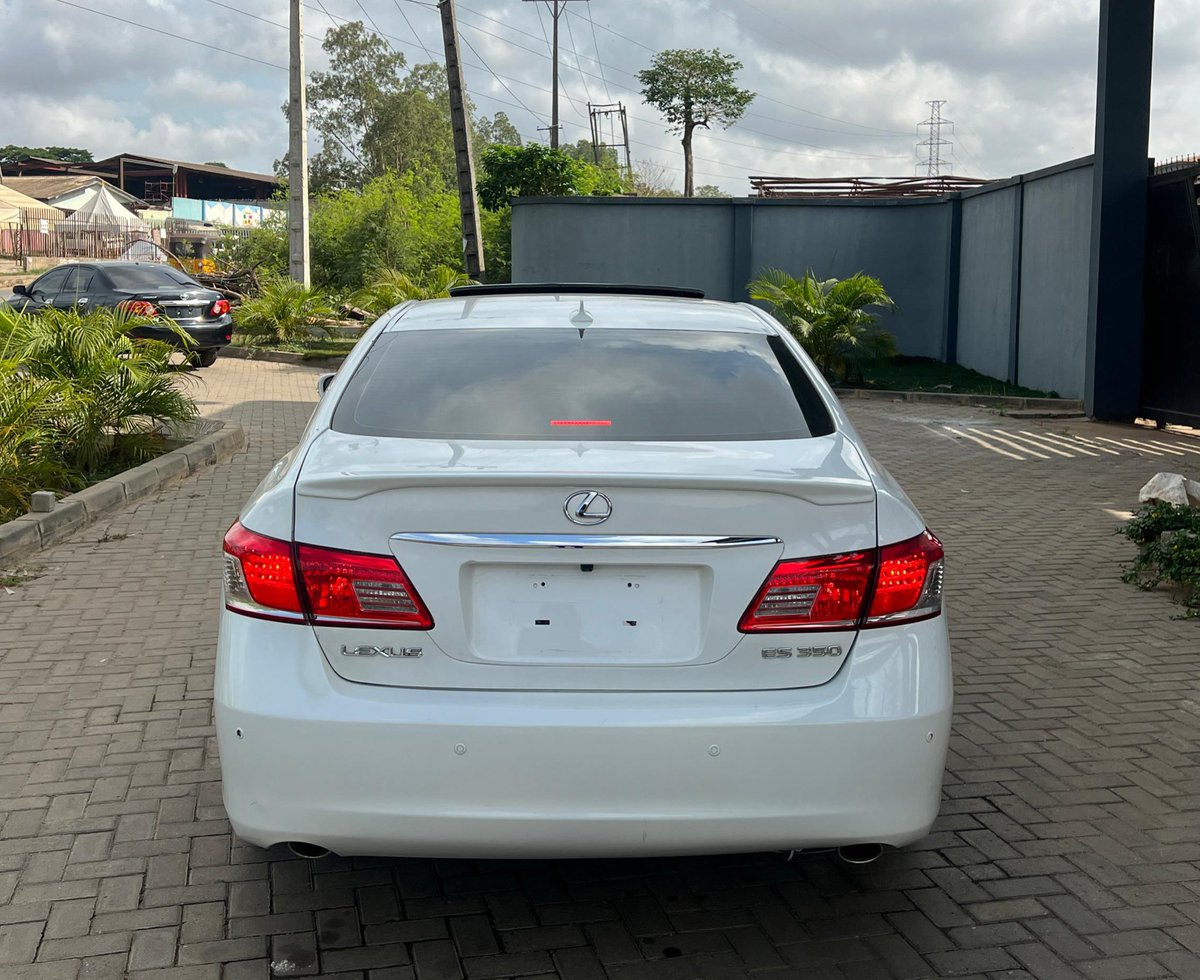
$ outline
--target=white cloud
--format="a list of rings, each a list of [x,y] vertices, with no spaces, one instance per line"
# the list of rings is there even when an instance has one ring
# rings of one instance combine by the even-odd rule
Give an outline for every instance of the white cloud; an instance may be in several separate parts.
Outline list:
[[[562,137],[570,142],[588,135],[586,102],[623,100],[629,109],[635,158],[650,158],[679,171],[682,154],[654,109],[642,104],[636,74],[661,47],[721,47],[744,61],[743,83],[760,94],[745,119],[729,130],[697,135],[697,178],[743,194],[749,173],[806,175],[912,173],[925,99],[946,98],[956,172],[1002,177],[1090,153],[1093,135],[1098,7],[1094,0],[717,0],[611,0],[568,6],[562,25]],[[286,97],[286,73],[258,62],[286,65],[286,5],[268,0],[80,0],[80,4],[221,49],[212,50],[48,0],[0,0],[0,37],[20,37],[0,61],[0,143],[85,145],[99,155],[125,150],[200,160],[221,159],[246,169],[267,170],[284,149],[286,133],[279,107]],[[548,120],[550,64],[542,29],[550,27],[546,10],[515,0],[459,0],[462,35],[505,81],[499,82],[466,50],[468,88],[482,112],[507,112],[528,139]],[[1194,123],[1194,64],[1200,48],[1200,0],[1177,0],[1158,9],[1151,153],[1163,156],[1200,151],[1200,135]],[[415,64],[442,50],[436,10],[414,4],[361,0],[377,26]],[[323,0],[334,19],[364,19],[358,0]],[[319,39],[332,22],[315,3],[305,8],[307,34]],[[306,44],[310,69],[325,66],[318,39]]]

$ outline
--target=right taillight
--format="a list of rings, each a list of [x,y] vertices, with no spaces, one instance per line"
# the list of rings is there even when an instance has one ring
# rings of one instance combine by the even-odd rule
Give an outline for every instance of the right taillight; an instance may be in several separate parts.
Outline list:
[[[865,625],[870,626],[937,616],[941,612],[944,571],[944,550],[939,540],[927,530],[914,538],[879,549],[879,568]]]
[[[941,610],[944,553],[940,542],[928,530],[912,539],[875,550],[779,562],[741,618],[739,629],[743,633],[819,630],[849,630],[937,616]]]

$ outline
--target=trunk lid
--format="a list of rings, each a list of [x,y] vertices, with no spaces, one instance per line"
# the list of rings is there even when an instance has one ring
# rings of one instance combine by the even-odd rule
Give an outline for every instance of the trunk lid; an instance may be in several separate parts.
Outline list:
[[[697,690],[802,687],[826,682],[836,674],[856,635],[851,631],[743,635],[738,620],[778,560],[875,547],[875,491],[856,449],[840,434],[800,440],[691,444],[673,443],[445,441],[380,438],[326,431],[316,440],[304,462],[296,487],[295,539],[304,544],[394,556],[432,613],[435,625],[428,631],[402,631],[339,625],[314,628],[332,669],[345,679],[371,684],[468,689],[585,690]],[[584,527],[568,518],[567,500],[576,512],[585,492],[601,495],[583,519],[612,508],[604,522]],[[798,650],[796,657],[771,656],[782,647]]]

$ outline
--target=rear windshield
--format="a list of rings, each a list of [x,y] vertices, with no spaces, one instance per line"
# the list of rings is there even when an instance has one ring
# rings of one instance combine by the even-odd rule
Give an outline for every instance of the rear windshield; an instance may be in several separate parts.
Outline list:
[[[169,266],[141,266],[109,267],[102,270],[115,288],[135,290],[157,288],[172,288],[180,285],[191,286],[200,286],[193,279]]]
[[[554,327],[427,330],[386,333],[379,338],[353,376],[334,413],[333,429],[350,434],[437,439],[468,439],[652,441],[760,440],[800,438],[832,432],[833,425],[817,394],[786,345],[777,337],[748,333],[642,329],[579,329]]]

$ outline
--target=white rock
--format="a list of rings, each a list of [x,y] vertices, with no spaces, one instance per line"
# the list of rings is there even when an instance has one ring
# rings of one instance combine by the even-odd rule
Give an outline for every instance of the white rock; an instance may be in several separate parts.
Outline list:
[[[1200,507],[1200,482],[1190,480],[1179,474],[1160,472],[1144,485],[1139,492],[1139,501],[1143,503],[1150,502],[1164,502],[1177,505]]]

